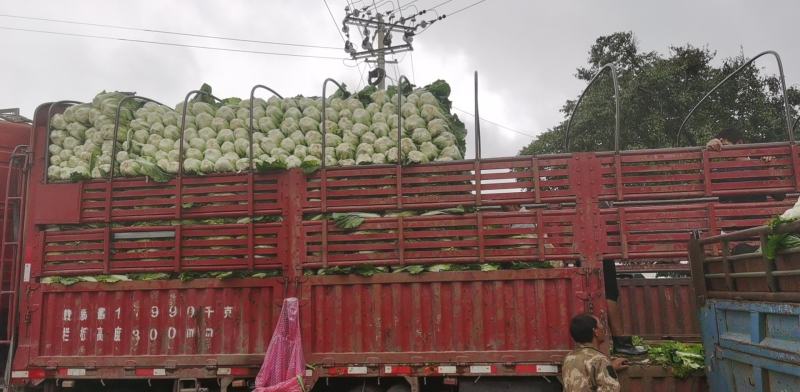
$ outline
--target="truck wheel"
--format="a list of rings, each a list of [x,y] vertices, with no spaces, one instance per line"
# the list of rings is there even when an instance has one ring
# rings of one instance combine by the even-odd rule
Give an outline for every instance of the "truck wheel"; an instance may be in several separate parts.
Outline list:
[[[398,383],[393,385],[389,388],[388,388],[386,392],[411,392],[411,387],[404,382],[400,382]]]
[[[383,388],[379,386],[371,384],[370,382],[365,382],[367,383],[362,382],[354,386],[347,390],[347,392],[384,392]]]

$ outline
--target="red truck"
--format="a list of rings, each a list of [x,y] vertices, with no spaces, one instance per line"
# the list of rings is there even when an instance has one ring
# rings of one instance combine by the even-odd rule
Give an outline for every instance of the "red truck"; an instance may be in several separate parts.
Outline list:
[[[19,238],[18,238],[23,199],[19,197],[25,186],[18,176],[14,175],[24,165],[25,153],[24,147],[17,147],[27,145],[30,136],[31,126],[24,117],[19,116],[17,108],[0,110],[0,196],[2,200],[0,206],[0,361],[5,364],[10,356],[13,338],[12,334],[16,321],[11,310],[15,308],[17,298],[16,293],[18,282],[16,269],[20,265],[17,261]]]
[[[304,382],[310,391],[425,391],[559,390],[559,364],[572,345],[566,325],[573,315],[587,311],[606,318],[602,261],[617,260],[622,274],[668,272],[681,278],[621,280],[624,331],[650,338],[697,338],[697,319],[688,277],[687,245],[690,229],[710,236],[757,225],[787,209],[800,190],[798,149],[794,142],[735,146],[716,152],[694,148],[543,155],[454,161],[409,166],[393,165],[325,168],[309,176],[298,170],[200,176],[179,175],[166,183],[119,177],[71,183],[47,182],[47,150],[50,117],[76,102],[58,102],[39,106],[21,170],[12,170],[8,178],[28,186],[7,194],[6,200],[26,207],[20,235],[24,249],[5,261],[10,267],[12,294],[19,285],[18,307],[11,307],[13,363],[6,373],[12,384],[29,389],[226,391],[247,389],[260,365],[283,299],[298,296],[307,369]],[[65,285],[46,283],[56,277],[149,273],[190,274],[211,271],[238,272],[238,279],[159,280]],[[652,390],[659,384],[682,390],[702,390],[703,382],[674,380],[662,368],[631,368],[623,377],[627,390]],[[357,231],[343,230],[319,215],[332,213],[456,209],[464,212],[366,218]],[[401,269],[439,265],[511,265],[509,270],[374,274],[376,267]],[[368,276],[327,274],[371,266]],[[19,240],[2,245],[16,251]]]
[[[788,208],[800,189],[798,147],[792,143],[741,145],[714,152],[696,148],[567,154],[469,160],[409,166],[386,165],[324,169],[308,176],[297,170],[195,177],[183,175],[163,184],[140,178],[117,178],[70,183],[51,183],[46,180],[48,118],[69,104],[54,102],[36,110],[25,169],[14,172],[14,178],[27,181],[27,196],[9,192],[6,200],[25,200],[22,251],[14,259],[20,282],[14,350],[11,384],[33,390],[245,390],[258,371],[284,297],[300,297],[307,387],[314,390],[405,391],[434,390],[561,390],[556,377],[561,359],[573,347],[566,326],[573,315],[584,312],[605,316],[601,261],[621,260],[620,272],[688,271],[686,243],[693,228],[711,234],[757,225]],[[688,278],[623,280],[623,307],[628,329],[636,327],[654,337],[696,335]],[[305,275],[310,270],[361,265],[386,266],[547,261],[557,268],[514,270],[375,274],[371,276]],[[162,280],[109,283],[43,284],[46,277],[111,274],[199,272],[203,271],[278,271],[280,276],[232,279]],[[326,220],[313,220],[311,216],[330,212],[439,209],[460,206],[468,209],[464,214],[367,218],[357,232],[345,232]],[[784,201],[730,202],[731,196],[785,195]],[[633,368],[627,376],[654,379],[666,374]],[[222,217],[242,219],[239,223],[205,224],[197,220]],[[772,156],[771,161],[753,159],[743,164],[739,157]],[[503,209],[524,204],[528,211]]]

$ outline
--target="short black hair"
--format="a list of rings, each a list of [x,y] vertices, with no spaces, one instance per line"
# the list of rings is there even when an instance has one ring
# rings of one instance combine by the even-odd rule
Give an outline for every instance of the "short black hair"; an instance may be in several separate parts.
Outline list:
[[[587,313],[578,315],[572,318],[570,325],[570,334],[574,341],[578,343],[588,343],[592,342],[594,335],[594,331],[597,327],[597,319],[592,315]]]
[[[730,127],[722,130],[716,135],[716,138],[721,139],[725,139],[729,141],[734,144],[740,143],[744,141],[743,132],[739,129],[734,127]]]

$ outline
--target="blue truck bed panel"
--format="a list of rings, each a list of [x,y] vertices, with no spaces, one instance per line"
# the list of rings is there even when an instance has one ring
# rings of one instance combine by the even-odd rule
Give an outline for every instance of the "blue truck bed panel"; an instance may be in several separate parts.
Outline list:
[[[755,391],[762,392],[785,391],[800,391],[800,304],[754,302],[719,300],[708,300],[701,309],[701,330],[706,353],[706,364],[710,387],[713,392],[730,392]]]

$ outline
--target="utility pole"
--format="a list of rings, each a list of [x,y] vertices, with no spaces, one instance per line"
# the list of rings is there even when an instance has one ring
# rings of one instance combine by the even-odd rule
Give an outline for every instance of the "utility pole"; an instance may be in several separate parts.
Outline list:
[[[423,10],[403,17],[402,10],[397,8],[383,12],[379,11],[374,4],[360,7],[345,6],[345,16],[342,22],[342,31],[347,38],[345,42],[344,51],[350,55],[353,60],[363,60],[367,63],[375,63],[377,67],[369,72],[370,84],[385,90],[385,67],[387,63],[397,63],[396,59],[387,61],[385,57],[389,54],[396,54],[413,50],[412,43],[419,28],[423,31],[431,25],[445,18],[446,14],[438,15],[434,19],[417,21],[417,18],[421,18],[430,10]],[[363,36],[361,44],[361,52],[351,40],[350,32],[351,26]],[[402,44],[393,44],[393,33],[398,33],[402,35]]]
[[[382,14],[378,12],[377,17],[378,23],[382,26],[377,29],[378,54],[377,63],[379,68],[385,71],[385,55],[384,48],[385,50],[384,42],[386,33],[383,27],[384,20]],[[379,78],[379,83],[378,88],[382,90],[385,89],[385,77]]]
[[[347,37],[344,48],[345,52],[349,54],[353,60],[363,60],[367,63],[374,63],[377,67],[369,72],[370,84],[385,90],[386,63],[397,63],[396,60],[386,60],[386,54],[396,54],[413,50],[412,44],[416,31],[420,28],[424,28],[433,22],[424,21],[417,23],[417,17],[425,13],[425,11],[406,17],[399,16],[400,10],[396,9],[385,12],[381,12],[371,4],[363,7],[345,7],[346,15],[342,22],[342,31]],[[356,43],[352,42],[350,33],[351,27],[360,32],[363,38],[359,50]],[[402,35],[402,44],[393,44],[393,33]]]

